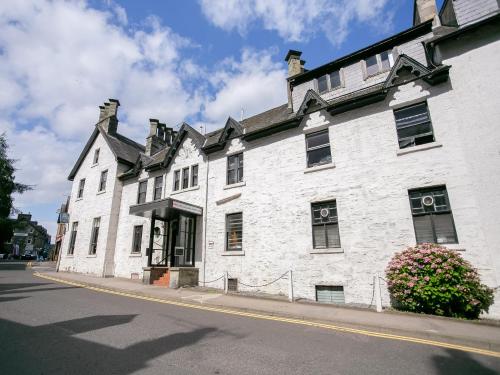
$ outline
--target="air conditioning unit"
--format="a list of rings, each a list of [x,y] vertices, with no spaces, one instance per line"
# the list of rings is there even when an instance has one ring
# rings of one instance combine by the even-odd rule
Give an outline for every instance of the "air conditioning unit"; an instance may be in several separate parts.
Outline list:
[[[429,195],[422,197],[422,201],[423,205],[428,206],[432,206],[434,204],[434,200],[433,196]]]

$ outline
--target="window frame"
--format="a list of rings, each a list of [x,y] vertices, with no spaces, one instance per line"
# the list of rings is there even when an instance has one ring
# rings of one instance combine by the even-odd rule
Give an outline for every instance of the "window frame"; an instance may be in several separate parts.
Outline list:
[[[143,229],[143,225],[134,225],[133,229],[132,244],[131,254],[141,254],[142,252],[142,245]],[[138,237],[136,236],[138,232],[137,231],[138,228],[140,228],[140,234]]]
[[[244,172],[244,161],[243,152],[239,152],[231,155],[228,155],[226,159],[226,185],[232,185],[243,182]],[[234,169],[230,169],[230,161],[232,158],[236,158],[236,162],[235,167]],[[230,182],[230,171],[235,171],[235,180],[234,182]],[[241,162],[241,167],[240,165]]]
[[[163,175],[162,175],[154,177],[153,185],[153,201],[161,200],[163,188]],[[158,186],[158,181],[160,181],[160,183]],[[159,197],[158,195],[159,192]]]
[[[341,243],[340,230],[338,215],[338,210],[336,198],[332,200],[316,202],[311,202],[310,206],[311,214],[311,227],[312,241],[313,249],[315,250],[336,249],[340,249],[342,245]],[[314,213],[315,209],[315,206],[321,206],[330,205],[334,204],[335,213],[334,217],[336,218],[335,221],[331,221],[323,223],[315,223]],[[339,239],[338,246],[333,246],[328,243],[328,232],[326,228],[327,225],[337,225],[337,234]],[[325,247],[318,247],[316,243],[315,233],[314,228],[323,226],[325,241]]]
[[[392,109],[395,122],[396,133],[398,144],[399,149],[404,149],[421,145],[431,143],[436,141],[433,126],[427,101],[423,101]],[[427,115],[428,121],[416,123],[417,124],[408,125],[402,128],[398,128],[398,122],[397,113],[404,110],[423,105],[425,103],[425,110]],[[418,126],[423,124],[428,122],[430,128],[430,132],[422,133],[417,135],[404,137],[400,138],[398,130],[401,129],[406,129]],[[432,140],[428,142],[416,144],[416,140],[420,138],[428,137],[432,135]],[[410,140],[410,143],[402,147],[401,142]],[[401,121],[403,118],[398,120]]]
[[[181,185],[182,190],[188,189],[190,180],[189,175],[190,167],[184,167],[183,169],[182,167]]]
[[[70,239],[69,241],[67,255],[74,255],[74,251],[76,242],[76,238],[78,230],[78,221],[76,221],[72,223],[72,225],[70,235]],[[75,227],[76,225],[76,229]]]
[[[224,248],[225,252],[242,252],[243,250],[243,212],[231,212],[233,213],[228,213],[226,214],[225,223],[225,246]],[[241,227],[239,231],[240,232],[239,243],[239,249],[238,247],[234,248],[229,245],[230,225],[229,227],[230,221],[229,222],[230,217],[232,217],[237,216],[238,214],[241,218]],[[237,233],[239,232],[235,230],[236,234]]]
[[[180,170],[175,170],[173,176],[173,191],[178,191],[180,190],[181,182],[180,184],[181,179],[180,172],[182,170],[178,169]]]
[[[97,165],[99,161],[100,153],[100,148],[98,148],[94,150],[93,161],[93,165]]]
[[[77,199],[79,199],[83,198],[84,190],[86,180],[87,179],[83,178],[81,180],[80,178],[77,194]]]
[[[395,53],[395,49],[391,48],[381,52],[377,53],[366,58],[362,60],[364,65],[364,71],[365,79],[376,76],[383,73],[391,70],[395,63],[395,58],[394,60]],[[376,60],[377,72],[368,74],[368,67],[367,60],[373,57],[375,57]],[[388,53],[389,68],[384,68],[381,55],[384,53]]]
[[[106,169],[107,170],[101,171],[99,183],[98,190],[99,188],[98,193],[107,191],[106,190],[107,180],[108,174],[108,170]],[[105,176],[104,180],[103,177],[103,176]],[[104,182],[104,187],[103,185]]]
[[[342,68],[339,69],[335,70],[334,70],[321,76],[317,78],[316,77],[316,82],[317,92],[321,95],[341,88],[344,87],[343,79],[343,75]],[[338,73],[339,79],[339,85],[337,86],[333,86],[332,83],[331,75],[335,73]],[[320,79],[325,79],[326,85],[326,89],[322,91],[320,89],[320,82],[319,84]]]
[[[306,164],[307,168],[311,168],[324,165],[331,164],[333,161],[331,150],[331,144],[329,132],[329,128],[327,128],[322,130],[314,132],[308,133],[305,135],[306,157]],[[310,164],[309,157],[310,152],[322,149],[325,148],[329,148],[330,159],[329,161],[321,163]],[[318,146],[309,147],[308,142],[308,138],[321,134],[322,133],[327,133],[328,142]]]
[[[98,244],[100,227],[101,217],[97,217],[93,219],[91,230],[91,234],[89,248],[89,255],[96,255],[97,253],[97,246]]]
[[[456,229],[453,213],[447,190],[446,185],[438,185],[438,186],[410,189],[408,191],[408,196],[412,218],[416,243],[421,244],[425,242],[418,242],[418,237],[416,223],[414,218],[417,217],[430,216],[431,226],[433,238],[435,244],[443,245],[448,244],[458,244],[459,242],[458,235]],[[412,201],[412,193],[420,193],[423,197],[425,193],[429,194],[440,190],[441,190],[445,193],[443,195],[445,199],[448,209],[444,210],[415,213],[413,208]],[[437,241],[437,237],[435,221],[435,217],[440,215],[450,215],[452,230],[453,228],[454,241],[440,242]]]
[[[198,179],[199,168],[198,164],[196,164],[191,166],[191,172],[190,179],[191,187],[199,186],[198,185]]]
[[[137,203],[136,201],[137,204],[141,204],[146,202],[147,194],[147,185],[148,181],[146,180],[138,181]],[[144,192],[141,192],[141,186],[145,186],[145,188]],[[143,197],[143,199],[140,198]]]

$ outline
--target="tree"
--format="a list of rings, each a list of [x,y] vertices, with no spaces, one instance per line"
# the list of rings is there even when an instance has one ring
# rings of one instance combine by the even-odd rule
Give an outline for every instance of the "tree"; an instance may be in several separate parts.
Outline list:
[[[0,137],[0,250],[3,250],[4,243],[11,239],[13,232],[13,228],[12,223],[9,217],[13,209],[13,202],[12,193],[22,193],[33,188],[30,186],[16,182],[14,174],[16,170],[14,166],[15,160],[8,158],[7,154],[8,146],[5,134],[1,134]]]

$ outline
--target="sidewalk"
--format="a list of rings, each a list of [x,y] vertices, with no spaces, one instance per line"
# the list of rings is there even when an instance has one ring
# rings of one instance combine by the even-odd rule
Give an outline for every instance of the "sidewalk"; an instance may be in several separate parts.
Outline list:
[[[372,310],[343,307],[304,302],[297,302],[291,303],[285,300],[262,298],[230,294],[226,295],[217,290],[208,290],[200,288],[191,288],[171,289],[160,286],[144,285],[141,281],[118,278],[102,278],[70,273],[40,270],[40,274],[64,280],[115,291],[126,292],[138,295],[195,304],[261,313],[269,315],[335,324],[344,327],[368,330],[378,332],[396,334],[440,341],[452,344],[465,345],[496,351],[500,351],[500,322],[494,321],[464,321],[455,319],[389,311],[378,313]]]

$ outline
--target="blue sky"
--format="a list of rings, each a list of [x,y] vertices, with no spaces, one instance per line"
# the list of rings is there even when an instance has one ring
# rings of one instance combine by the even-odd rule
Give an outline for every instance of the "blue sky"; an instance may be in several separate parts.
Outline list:
[[[413,0],[209,0],[189,1],[119,0],[57,1],[36,0],[16,1],[0,1],[0,132],[5,132],[11,146],[10,155],[17,160],[17,180],[36,186],[34,190],[16,198],[15,205],[46,226],[53,236],[55,229],[56,211],[72,187],[66,178],[98,117],[98,105],[111,97],[118,98],[122,105],[119,111],[119,131],[140,142],[145,140],[149,117],[157,118],[173,126],[185,120],[197,128],[204,127],[207,131],[222,127],[229,115],[239,119],[241,109],[249,116],[286,102],[284,57],[289,49],[300,50],[309,70],[412,26]]]

